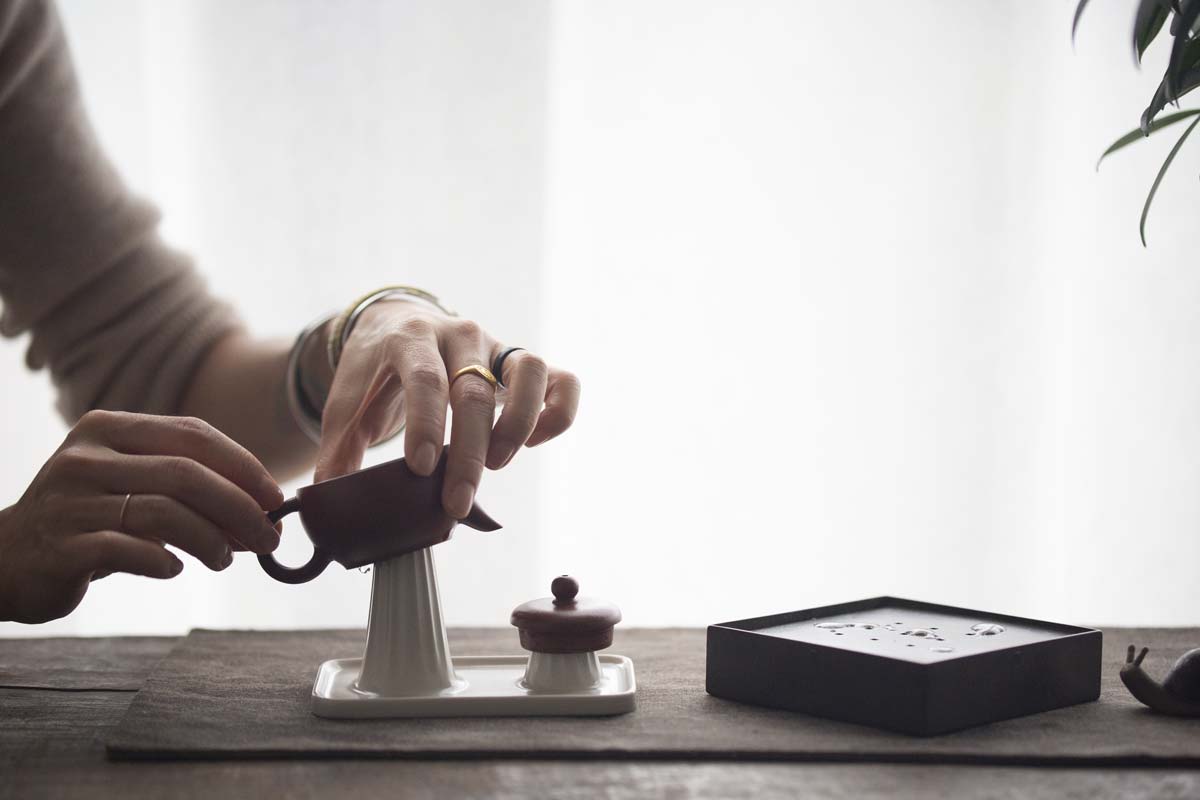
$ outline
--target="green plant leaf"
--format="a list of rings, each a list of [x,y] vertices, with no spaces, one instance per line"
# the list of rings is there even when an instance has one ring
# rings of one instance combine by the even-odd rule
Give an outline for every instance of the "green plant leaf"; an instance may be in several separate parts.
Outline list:
[[[1074,44],[1076,32],[1080,19],[1085,9],[1089,2],[1089,0],[1079,0],[1074,13],[1071,30],[1071,36],[1072,44]]]
[[[1191,30],[1200,15],[1200,0],[1188,0],[1180,6],[1182,10],[1176,13],[1170,27],[1174,40],[1163,82],[1167,102],[1177,103],[1180,95],[1183,73],[1189,67],[1185,63],[1185,56],[1194,40],[1190,39]]]
[[[1185,47],[1181,61],[1183,72],[1177,78],[1177,98],[1182,97],[1200,84],[1200,39],[1191,39]],[[1165,76],[1157,88],[1150,104],[1145,110],[1141,118],[1142,131],[1147,132],[1154,117],[1168,104],[1166,78]]]
[[[1184,131],[1171,150],[1159,170],[1146,199],[1141,216],[1139,227],[1140,236],[1144,247],[1146,246],[1145,225],[1152,202],[1164,176],[1185,141],[1200,121],[1199,115]]]
[[[1170,0],[1141,0],[1136,13],[1133,29],[1133,46],[1136,63],[1140,64],[1142,55],[1160,31],[1170,12]]]
[[[1174,101],[1177,106],[1182,98],[1195,89],[1200,86],[1200,67],[1192,67],[1176,79],[1176,96]],[[1152,106],[1146,109],[1141,118],[1141,125],[1144,132],[1149,129],[1153,117],[1166,106],[1166,91],[1164,78],[1164,84],[1160,84],[1160,88],[1156,93]]]
[[[1185,111],[1177,112],[1163,117],[1153,122],[1149,127],[1149,131],[1145,132],[1140,128],[1134,129],[1113,142],[1101,155],[1096,164],[1097,171],[1102,161],[1111,154],[1135,142],[1143,139],[1155,132],[1182,120],[1195,116],[1200,115],[1200,109],[1192,109]]]

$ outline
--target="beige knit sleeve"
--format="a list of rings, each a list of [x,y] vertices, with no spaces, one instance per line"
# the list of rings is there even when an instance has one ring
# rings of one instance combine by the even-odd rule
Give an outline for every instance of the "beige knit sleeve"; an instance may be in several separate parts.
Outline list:
[[[0,0],[0,304],[0,333],[10,338],[32,331],[26,362],[31,369],[48,368],[59,394],[58,409],[71,422],[91,407],[175,414],[193,372],[209,347],[239,324],[231,309],[209,295],[188,259],[165,246],[157,236],[158,211],[131,195],[102,152],[85,114],[63,30],[53,4],[42,0]]]

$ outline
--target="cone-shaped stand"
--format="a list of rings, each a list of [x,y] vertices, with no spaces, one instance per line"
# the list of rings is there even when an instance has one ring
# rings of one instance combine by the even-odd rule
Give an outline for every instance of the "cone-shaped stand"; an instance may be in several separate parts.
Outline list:
[[[427,548],[375,564],[373,569],[372,594],[366,646],[361,671],[354,686],[358,691],[387,697],[430,696],[457,693],[468,685],[456,675],[451,659],[441,608],[432,549]]]
[[[596,652],[566,653],[544,653],[532,652],[521,685],[534,692],[568,693],[592,690],[600,684],[602,675],[600,664]]]

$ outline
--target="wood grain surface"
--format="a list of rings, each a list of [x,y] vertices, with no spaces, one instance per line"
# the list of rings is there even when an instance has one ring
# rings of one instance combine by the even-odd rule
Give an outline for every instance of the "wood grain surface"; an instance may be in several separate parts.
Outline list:
[[[585,761],[453,761],[313,760],[114,763],[107,761],[99,737],[116,725],[132,700],[132,691],[111,689],[139,685],[173,644],[171,639],[88,639],[0,640],[0,664],[7,683],[35,683],[19,676],[34,676],[54,689],[0,689],[0,798],[126,798],[149,797],[210,798],[324,797],[503,798],[632,798],[637,797],[758,798],[781,797],[856,798],[871,797],[924,798],[1200,798],[1200,771],[1175,769],[1080,769],[871,764],[806,764]],[[455,640],[478,641],[475,633],[459,634]]]
[[[705,691],[705,634],[699,629],[618,629],[611,651],[633,659],[638,684],[637,711],[613,717],[492,717],[449,719],[329,720],[311,714],[311,688],[319,664],[330,658],[357,656],[363,649],[363,631],[192,631],[152,673],[117,730],[105,738],[111,755],[132,759],[344,757],[404,758],[647,759],[970,764],[1014,766],[1157,766],[1200,767],[1200,720],[1153,715],[1129,695],[1117,676],[1130,641],[1150,646],[1149,669],[1157,675],[1195,641],[1190,633],[1166,629],[1111,631],[1105,638],[1101,700],[930,737],[916,737],[787,711],[757,707],[710,696]],[[450,643],[456,655],[519,653],[512,629],[453,630]]]

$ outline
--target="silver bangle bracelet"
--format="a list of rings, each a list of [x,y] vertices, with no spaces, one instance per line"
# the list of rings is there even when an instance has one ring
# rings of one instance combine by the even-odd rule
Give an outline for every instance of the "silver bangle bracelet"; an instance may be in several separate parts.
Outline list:
[[[333,319],[335,315],[326,315],[310,323],[297,337],[290,351],[286,367],[286,384],[285,391],[288,408],[294,420],[303,433],[315,444],[319,444],[321,440],[322,422],[321,423],[322,409],[317,408],[302,388],[300,372],[301,357],[309,338]]]
[[[378,302],[389,299],[402,299],[424,303],[448,316],[458,316],[455,312],[443,306],[436,296],[413,287],[394,286],[381,289],[361,299],[348,313],[344,322],[336,333],[338,339],[328,350],[331,368],[336,371],[337,361],[359,317],[371,306]]]

